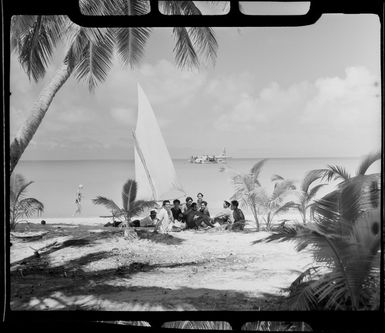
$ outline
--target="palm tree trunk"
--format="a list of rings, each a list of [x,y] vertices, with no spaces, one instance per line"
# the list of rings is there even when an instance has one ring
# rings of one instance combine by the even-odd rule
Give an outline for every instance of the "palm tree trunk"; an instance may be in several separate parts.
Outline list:
[[[302,204],[301,211],[303,220],[303,224],[306,224],[306,209],[305,205]]]
[[[59,67],[54,76],[47,86],[43,89],[33,107],[30,116],[25,121],[10,146],[10,172],[12,173],[21,157],[41,123],[55,95],[67,80],[70,76],[73,70],[65,60],[62,65]]]
[[[260,231],[260,226],[258,216],[258,214],[255,206],[256,205],[251,202],[250,205],[253,215],[254,216],[257,228],[257,231]]]

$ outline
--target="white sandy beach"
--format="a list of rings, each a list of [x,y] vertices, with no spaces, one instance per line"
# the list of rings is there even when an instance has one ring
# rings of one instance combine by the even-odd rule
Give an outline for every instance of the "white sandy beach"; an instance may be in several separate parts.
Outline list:
[[[11,254],[11,277],[12,287],[11,306],[13,310],[71,309],[138,310],[252,310],[258,308],[279,308],[282,294],[282,288],[286,288],[313,260],[308,252],[297,253],[292,242],[251,244],[251,242],[269,236],[269,232],[231,232],[225,231],[213,232],[187,231],[172,233],[168,236],[156,239],[145,234],[137,241],[127,241],[119,228],[103,227],[106,218],[77,218],[47,218],[45,227],[40,224],[41,219],[31,219],[31,229],[45,230],[50,232],[40,240],[27,242],[17,239],[12,239]],[[37,258],[35,251],[44,248]]]

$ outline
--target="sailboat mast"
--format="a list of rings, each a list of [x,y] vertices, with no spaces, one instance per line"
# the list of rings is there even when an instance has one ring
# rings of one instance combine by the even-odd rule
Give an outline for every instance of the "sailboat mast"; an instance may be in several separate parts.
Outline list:
[[[142,163],[148,180],[151,188],[153,199],[154,200],[156,200],[156,190],[154,184],[147,166],[142,152],[137,139],[134,131],[132,131],[132,134],[133,136],[136,149]]]

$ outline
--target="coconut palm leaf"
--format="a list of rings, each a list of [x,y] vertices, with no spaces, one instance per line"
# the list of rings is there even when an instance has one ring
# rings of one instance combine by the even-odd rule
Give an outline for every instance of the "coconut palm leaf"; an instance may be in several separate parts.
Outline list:
[[[89,40],[85,41],[84,46],[74,70],[74,72],[78,80],[84,79],[88,84],[89,89],[93,91],[99,82],[103,82],[106,78],[112,66],[113,50],[114,41],[110,31],[105,29],[104,30],[96,29],[98,33],[94,35],[98,39],[95,41]],[[85,33],[87,30],[83,30]]]
[[[183,27],[174,27],[173,31],[176,41],[174,49],[176,61],[178,66],[182,68],[185,67],[198,67],[199,63],[198,55],[194,47],[194,42],[191,37],[187,28]],[[165,13],[165,14],[180,15],[184,15],[184,6],[181,6],[181,2],[171,1],[161,1],[160,5]]]
[[[379,151],[377,152],[371,153],[366,156],[361,162],[357,170],[356,176],[357,175],[364,175],[369,167],[376,161],[381,159],[381,152]]]
[[[128,214],[131,217],[136,216],[140,214],[145,211],[145,210],[154,208],[157,204],[156,201],[148,201],[142,200],[138,200],[131,203],[130,211],[129,209]]]
[[[250,173],[254,175],[255,177],[255,179],[257,179],[260,173],[263,166],[266,162],[269,159],[263,159],[261,160],[254,164],[255,165],[251,168]]]
[[[31,181],[27,182],[24,177],[20,174],[15,174],[17,175],[12,175],[10,179],[10,200],[11,204],[13,203],[17,203],[21,197],[22,198],[25,194],[26,190],[27,187],[33,183],[33,181]]]
[[[44,207],[43,203],[42,203],[36,199],[32,198],[26,198],[19,201],[17,209],[22,212],[22,215],[26,217],[30,217],[36,213],[39,213],[44,211]]]
[[[198,54],[195,50],[193,43],[186,27],[175,27],[173,29],[173,33],[176,39],[176,43],[174,49],[177,66],[182,67],[180,68],[186,67],[190,68],[199,66]]]
[[[118,216],[123,215],[122,209],[112,200],[101,196],[99,196],[92,200],[94,204],[98,205],[102,205],[104,206],[111,211],[114,216]]]
[[[293,201],[289,201],[291,202],[287,202],[278,208],[275,212],[275,214],[276,214],[288,211],[290,209],[299,209],[299,204]]]
[[[327,179],[327,181],[336,180],[340,179],[344,181],[345,181],[352,177],[351,176],[344,167],[336,165],[328,165],[328,171],[324,173],[326,174],[322,177]]]
[[[363,212],[377,208],[379,206],[380,194],[380,179],[379,175],[359,175],[351,179],[343,184],[340,189],[339,206],[342,217],[347,220],[355,221],[359,215]]]
[[[136,27],[134,28],[116,28],[112,29],[118,53],[122,60],[124,65],[129,64],[132,68],[136,65],[139,64],[144,54],[144,49],[151,32],[151,28],[143,27]],[[112,13],[116,15],[125,15],[129,16],[136,15],[145,15],[149,10],[147,1],[132,0],[130,1],[124,0],[114,1],[112,3],[106,2],[106,9],[107,13]]]
[[[186,29],[178,28],[174,28],[173,32],[176,37],[177,41],[176,45],[174,49],[176,56],[177,64],[181,67],[191,67],[199,65],[198,54],[210,60],[215,64],[218,46],[213,29],[209,27],[190,27]],[[196,6],[193,1],[160,1],[160,5],[165,13],[169,15],[202,15],[201,11]]]
[[[312,170],[306,173],[306,174],[302,182],[301,183],[301,191],[307,194],[312,183],[318,180],[324,176],[324,170],[320,169],[322,170]]]
[[[15,15],[11,17],[10,41],[11,50],[17,52],[22,46],[21,40],[28,34],[30,33],[31,28],[35,23],[37,19],[36,15]]]
[[[312,281],[308,282],[303,282],[296,287],[290,294],[287,300],[289,307],[294,310],[303,311],[307,311],[316,309],[318,304],[312,285]]]
[[[23,18],[20,16],[16,16],[11,22],[11,29],[13,32],[11,36],[11,43],[19,56],[19,60],[30,79],[31,77],[36,81],[43,77],[49,64],[52,59],[53,53],[56,46],[63,36],[64,28],[67,23],[67,18],[59,15],[60,16],[31,16],[27,18]]]
[[[294,190],[295,186],[294,187],[294,182],[291,180],[283,180],[281,181],[276,183],[276,185],[274,188],[271,198],[272,201],[278,199],[276,198],[281,198],[287,195],[292,191]]]
[[[271,181],[274,182],[283,180],[285,179],[281,176],[276,174],[271,177]]]
[[[314,198],[314,197],[321,188],[327,184],[319,184],[317,185],[312,188],[307,196],[307,200],[308,202]]]
[[[122,198],[123,208],[126,212],[131,210],[131,205],[135,202],[137,194],[137,183],[136,181],[132,179],[128,179],[126,183],[123,185],[122,194]]]
[[[335,271],[330,273],[326,274],[319,280],[313,283],[313,288],[317,294],[318,302],[325,302],[324,308],[331,310],[341,310],[349,297],[355,299],[355,295],[351,295],[346,279],[344,275],[341,271]]]
[[[252,242],[253,245],[264,242],[270,242],[277,241],[281,242],[286,241],[291,241],[295,239],[298,235],[299,230],[295,227],[289,226],[284,226],[284,227],[281,231],[277,232],[275,232],[271,235],[263,239],[257,240]]]
[[[231,330],[231,327],[229,323],[222,321],[175,321],[171,322],[167,322],[162,325],[163,328],[182,330],[216,330],[220,331],[221,330]]]
[[[207,27],[192,27],[188,30],[191,36],[194,44],[198,49],[199,54],[205,57],[206,60],[210,60],[214,65],[216,60],[217,54],[218,44],[216,40],[214,32],[211,28]]]
[[[332,220],[338,213],[338,205],[339,193],[338,191],[334,191],[329,193],[320,199],[317,200],[312,203],[312,209],[319,215]]]

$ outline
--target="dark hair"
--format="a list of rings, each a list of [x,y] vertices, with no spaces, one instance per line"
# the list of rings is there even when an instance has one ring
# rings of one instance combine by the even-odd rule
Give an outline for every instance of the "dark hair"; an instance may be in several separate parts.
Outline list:
[[[180,204],[180,200],[179,199],[175,199],[173,202],[173,204],[177,204],[176,203]]]
[[[198,197],[199,193],[202,197],[204,196],[200,191],[197,195]]]
[[[192,197],[186,197],[185,201],[187,202],[191,200],[192,201],[193,201]]]
[[[238,207],[239,204],[237,200],[233,200],[232,202],[231,200],[231,203],[233,206]]]
[[[193,202],[191,205],[191,208],[193,208],[197,206],[197,203]]]
[[[230,202],[229,202],[225,200],[224,202],[227,206],[228,208],[230,206]]]
[[[202,201],[201,204],[204,204],[206,207],[208,204],[206,201]]]
[[[163,202],[163,206],[168,203],[170,203],[170,201],[168,200],[164,200]]]
[[[156,214],[158,213],[154,210],[152,210],[151,209],[150,214]]]

